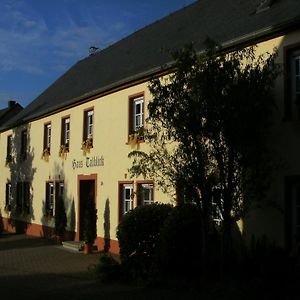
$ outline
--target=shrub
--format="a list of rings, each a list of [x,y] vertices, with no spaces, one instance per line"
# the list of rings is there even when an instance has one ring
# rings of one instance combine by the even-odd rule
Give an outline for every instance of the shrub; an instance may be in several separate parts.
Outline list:
[[[193,204],[186,204],[175,207],[174,209],[165,222],[161,232],[159,248],[157,250],[157,259],[159,268],[163,271],[173,276],[183,275],[187,276],[189,272],[191,274],[199,271],[201,260],[201,252],[202,248],[201,237],[201,221],[199,208]]]
[[[172,210],[172,206],[168,204],[161,204],[155,203],[148,205],[140,206],[130,211],[124,215],[117,229],[117,237],[119,241],[121,261],[123,268],[127,268],[127,273],[131,278],[140,279],[145,279],[149,276],[149,272],[153,266],[153,260],[159,240],[160,232],[164,222]]]

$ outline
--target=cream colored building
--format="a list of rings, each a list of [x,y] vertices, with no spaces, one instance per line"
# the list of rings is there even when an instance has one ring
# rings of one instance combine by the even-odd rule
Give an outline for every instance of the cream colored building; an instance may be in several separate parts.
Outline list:
[[[241,230],[246,237],[266,234],[280,245],[291,246],[300,232],[300,109],[300,2],[292,0],[280,1],[241,1],[231,0],[221,1],[201,0],[131,35],[108,48],[89,56],[76,64],[14,118],[0,126],[0,211],[5,228],[12,230],[22,230],[31,235],[48,237],[53,235],[55,199],[60,196],[64,198],[68,220],[68,239],[82,240],[82,223],[87,199],[94,199],[97,210],[97,245],[100,250],[108,243],[111,252],[118,252],[116,228],[123,213],[136,206],[153,202],[174,202],[174,195],[166,195],[156,188],[155,178],[130,178],[128,168],[132,165],[127,154],[135,148],[147,151],[147,144],[140,140],[131,140],[131,134],[142,126],[147,115],[147,104],[152,98],[147,86],[151,77],[167,74],[172,64],[172,59],[167,49],[175,50],[192,41],[199,51],[205,48],[207,36],[229,50],[241,45],[258,44],[258,52],[272,51],[274,47],[278,48],[278,62],[284,66],[284,73],[277,79],[275,91],[278,109],[275,116],[275,125],[270,141],[275,154],[284,162],[284,168],[280,168],[275,175],[269,195],[276,205],[253,210],[241,224]],[[136,193],[139,188],[144,193]]]

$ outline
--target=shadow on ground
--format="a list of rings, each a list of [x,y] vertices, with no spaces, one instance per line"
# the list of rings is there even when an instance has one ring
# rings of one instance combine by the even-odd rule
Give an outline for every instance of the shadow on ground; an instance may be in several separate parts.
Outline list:
[[[47,245],[54,245],[55,243],[54,241],[47,239],[28,236],[24,235],[25,234],[6,233],[2,233],[0,236],[0,251],[2,250],[17,249],[24,248],[28,248],[41,247]]]

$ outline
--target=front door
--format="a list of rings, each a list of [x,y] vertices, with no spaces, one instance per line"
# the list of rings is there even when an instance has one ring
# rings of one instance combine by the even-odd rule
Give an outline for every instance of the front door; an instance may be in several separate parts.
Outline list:
[[[83,231],[85,219],[85,210],[87,206],[87,202],[90,201],[94,201],[95,203],[95,180],[89,180],[80,180],[79,183],[79,196],[80,194],[79,203],[79,240],[83,240]]]

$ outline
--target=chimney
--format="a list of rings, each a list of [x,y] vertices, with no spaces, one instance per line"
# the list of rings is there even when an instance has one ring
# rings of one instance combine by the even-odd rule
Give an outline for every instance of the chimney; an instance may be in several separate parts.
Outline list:
[[[17,102],[13,100],[9,100],[8,103],[8,108],[12,108],[16,103]]]

